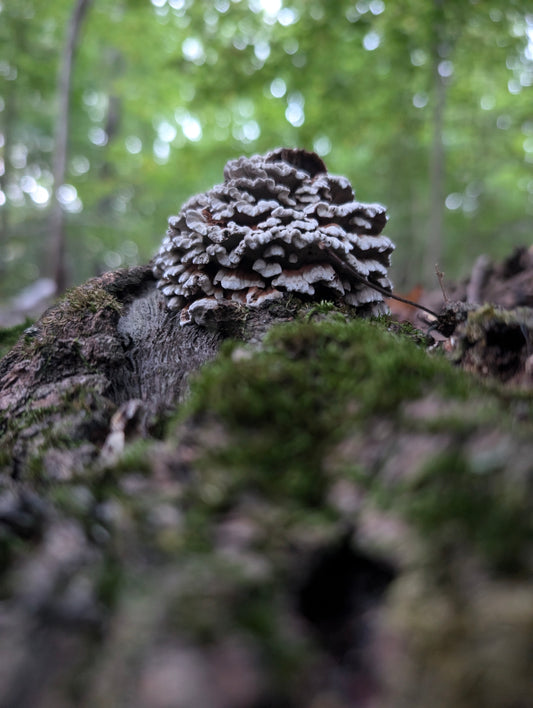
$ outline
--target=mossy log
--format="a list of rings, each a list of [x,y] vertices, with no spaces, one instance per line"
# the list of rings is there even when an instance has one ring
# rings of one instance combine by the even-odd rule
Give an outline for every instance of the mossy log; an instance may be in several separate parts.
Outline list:
[[[437,350],[424,333],[384,317],[364,321],[345,305],[308,302],[292,297],[250,311],[242,305],[219,309],[211,321],[180,327],[157,291],[149,267],[109,273],[72,291],[24,333],[0,362],[0,534],[1,576],[0,705],[7,707],[259,708],[266,705],[407,708],[524,707],[531,705],[533,634],[533,434],[530,338],[533,327],[530,309],[505,312],[487,306],[465,313],[452,336]]]

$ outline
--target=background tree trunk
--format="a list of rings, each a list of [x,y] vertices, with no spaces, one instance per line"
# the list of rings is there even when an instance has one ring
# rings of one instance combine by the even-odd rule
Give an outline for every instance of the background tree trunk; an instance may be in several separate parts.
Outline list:
[[[443,9],[443,0],[434,0],[435,10],[434,42],[432,47],[433,101],[432,140],[429,160],[429,183],[430,187],[429,204],[429,215],[424,270],[424,279],[427,284],[431,283],[435,270],[435,264],[440,260],[444,233],[444,218],[445,152],[443,138],[444,117],[446,104],[446,81],[440,72],[440,65],[443,59],[443,44],[445,35]]]
[[[11,163],[10,159],[13,140],[13,128],[16,117],[16,83],[13,79],[6,82],[6,89],[4,98],[5,102],[5,109],[1,112],[2,120],[3,148],[3,170],[0,170],[0,190],[5,194],[5,201],[0,208],[0,275],[5,272],[6,265],[5,261],[6,255],[6,247],[10,232],[10,206],[8,196],[8,188],[11,177]],[[20,40],[18,34],[19,26],[16,24],[16,31],[12,41],[18,46]],[[23,31],[22,26],[19,31]]]
[[[64,292],[67,284],[67,277],[64,212],[58,197],[58,190],[65,181],[68,147],[71,80],[77,46],[81,27],[85,16],[93,0],[77,0],[68,25],[60,66],[58,82],[58,111],[55,132],[55,143],[53,159],[53,177],[54,191],[49,223],[50,263],[51,272],[56,284],[58,293]]]

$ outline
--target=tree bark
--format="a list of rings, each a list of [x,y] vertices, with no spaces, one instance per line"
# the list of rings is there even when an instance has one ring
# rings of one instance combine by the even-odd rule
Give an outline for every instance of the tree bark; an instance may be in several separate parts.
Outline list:
[[[62,293],[66,289],[67,279],[64,211],[58,197],[58,191],[65,180],[68,148],[71,81],[75,58],[81,27],[92,0],[77,0],[68,24],[60,65],[58,80],[58,111],[55,128],[55,144],[53,158],[53,175],[54,191],[49,221],[50,263],[52,275],[56,283],[58,293]]]

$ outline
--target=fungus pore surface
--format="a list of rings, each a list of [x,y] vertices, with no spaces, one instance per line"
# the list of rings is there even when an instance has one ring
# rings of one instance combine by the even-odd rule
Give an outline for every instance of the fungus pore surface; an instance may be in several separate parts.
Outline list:
[[[379,204],[364,204],[356,201],[350,182],[345,177],[328,175],[324,162],[315,154],[302,150],[281,148],[267,154],[240,158],[228,162],[224,170],[224,182],[186,202],[179,215],[170,217],[167,233],[154,260],[154,273],[170,309],[181,310],[181,324],[205,322],[206,314],[228,300],[254,307],[283,297],[285,293],[296,293],[310,298],[342,300],[362,313],[377,315],[387,311],[382,294],[370,287],[350,271],[386,290],[393,289],[386,273],[394,245],[387,237],[380,235],[387,220],[386,209]]]

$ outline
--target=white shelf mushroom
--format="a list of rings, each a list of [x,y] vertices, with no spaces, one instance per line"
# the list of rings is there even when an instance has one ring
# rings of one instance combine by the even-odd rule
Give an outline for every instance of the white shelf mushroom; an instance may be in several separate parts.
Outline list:
[[[281,148],[264,155],[242,157],[228,162],[224,170],[224,182],[206,193],[195,196],[184,205],[179,215],[170,217],[167,233],[154,262],[154,273],[170,309],[181,309],[181,324],[204,322],[206,315],[226,301],[237,301],[252,307],[283,297],[284,293],[298,293],[306,297],[341,299],[362,312],[375,315],[387,311],[382,292],[372,289],[372,283],[385,292],[393,290],[387,273],[394,244],[380,233],[387,221],[386,209],[378,204],[365,204],[355,201],[353,190],[347,178],[329,175],[323,161],[315,154],[302,150]]]

